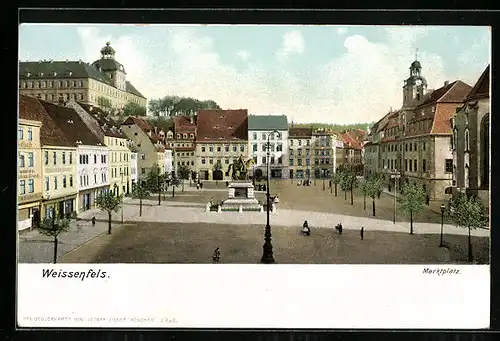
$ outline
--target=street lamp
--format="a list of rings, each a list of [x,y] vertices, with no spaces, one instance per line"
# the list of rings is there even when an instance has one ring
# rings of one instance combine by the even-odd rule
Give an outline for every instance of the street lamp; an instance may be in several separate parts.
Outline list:
[[[122,200],[121,211],[121,223],[123,226],[123,202]],[[116,195],[118,196],[118,186],[115,182],[114,187],[117,193]]]
[[[440,240],[440,245],[438,246],[442,247],[444,246],[443,241],[443,233],[444,217],[444,213],[446,209],[446,206],[443,204],[440,205],[441,213],[441,223]]]
[[[324,174],[325,176],[324,171],[323,169],[321,175],[323,179],[323,191],[325,191],[325,178]]]
[[[269,179],[270,167],[270,135],[276,133],[279,139],[280,137],[280,133],[278,130],[274,130],[268,134],[267,139],[267,174],[266,178],[267,182],[267,191],[266,195],[267,199],[266,211],[267,215],[265,231],[265,242],[263,246],[263,254],[261,259],[261,263],[269,264],[274,262],[271,238],[270,215],[270,188],[269,190],[270,183]]]
[[[395,225],[396,221],[396,213],[397,191],[397,187],[398,179],[400,179],[401,175],[397,170],[393,170],[392,175],[391,173],[391,178],[394,179],[395,188],[394,189],[394,211],[393,222]]]

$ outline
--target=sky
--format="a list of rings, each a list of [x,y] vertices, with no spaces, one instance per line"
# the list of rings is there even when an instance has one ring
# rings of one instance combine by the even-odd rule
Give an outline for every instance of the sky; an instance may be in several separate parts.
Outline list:
[[[401,108],[403,82],[409,75],[409,66],[416,56],[422,65],[422,74],[427,79],[430,89],[438,89],[447,81],[461,80],[472,86],[490,62],[491,34],[489,27],[455,26],[383,26],[263,25],[93,25],[21,24],[19,38],[19,57],[20,61],[57,60],[83,60],[90,63],[100,58],[100,50],[108,40],[116,52],[115,59],[125,66],[128,80],[148,99],[172,95],[214,100],[224,109],[248,109],[250,115],[287,115],[290,123],[318,122],[342,124],[361,123],[376,121],[391,109]]]

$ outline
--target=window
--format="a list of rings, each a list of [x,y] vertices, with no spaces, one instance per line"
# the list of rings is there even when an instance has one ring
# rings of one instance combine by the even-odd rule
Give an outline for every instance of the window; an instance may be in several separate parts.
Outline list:
[[[201,149],[202,152],[205,152],[206,151],[206,147],[204,146],[202,146]]]
[[[20,195],[24,195],[26,192],[25,184],[25,180],[20,180],[20,189],[19,193]]]
[[[65,174],[63,177],[63,188],[66,188],[67,186],[67,177]]]
[[[212,164],[214,163],[214,160],[213,159],[209,159],[209,163]]]
[[[426,172],[426,161],[424,158],[422,161],[422,171],[425,172]]]
[[[418,170],[418,166],[417,159],[415,159],[414,162],[414,171],[417,172]]]
[[[445,172],[448,173],[452,173],[453,171],[453,160],[451,159],[445,159]]]
[[[298,160],[298,166],[302,166],[302,159],[298,159],[297,162]]]
[[[409,161],[409,172],[412,172],[412,160],[411,159],[407,160]]]
[[[310,160],[308,157],[306,160],[306,165],[310,165]]]
[[[219,144],[217,147],[217,152],[221,152],[221,147]]]
[[[72,187],[73,187],[73,178],[71,174],[69,177],[69,186]]]
[[[97,156],[98,155],[94,154],[94,164],[98,163],[97,162]]]
[[[145,174],[145,168],[141,168],[141,174]]]
[[[62,152],[62,163],[65,164],[66,164],[66,152]]]
[[[209,152],[213,152],[214,151],[214,147],[215,146],[211,145],[209,147]]]
[[[298,146],[301,146],[302,144],[302,140],[298,140]]]
[[[19,163],[19,167],[23,168],[24,166],[25,168],[25,158],[24,154],[20,154],[19,156],[20,158]]]
[[[32,129],[30,126],[28,129],[28,140],[31,141],[32,139]]]
[[[34,163],[34,156],[33,152],[29,152],[28,155],[28,167],[33,167]]]
[[[229,146],[227,143],[225,146],[225,152],[229,152]]]
[[[465,131],[465,151],[469,151],[470,148],[469,143],[469,131],[467,128]]]
[[[282,144],[280,143],[278,143],[276,149],[277,152],[281,152],[283,147],[282,148]]]
[[[263,134],[261,135],[263,140],[265,140],[267,138],[265,133],[261,133]]]
[[[256,140],[257,140],[257,133],[254,132],[253,135],[253,139]]]
[[[144,160],[146,159],[146,156],[143,152],[141,155],[141,159]]]
[[[408,161],[409,160],[405,159],[405,171],[408,171]]]
[[[408,152],[408,145],[409,144],[405,143],[405,151]]]
[[[242,145],[240,145],[240,152],[244,152],[245,151],[245,147],[242,143]]]
[[[415,151],[419,150],[417,148],[417,144],[415,141],[414,146],[414,151]]]
[[[33,193],[34,191],[34,179],[29,179],[28,182],[28,191],[29,193]]]
[[[225,164],[229,164],[229,159],[225,159]]]
[[[50,190],[50,179],[47,175],[45,178],[45,190],[48,191]]]
[[[289,142],[291,147],[292,145],[293,147],[293,142],[295,141],[291,140]]]
[[[56,152],[53,152],[53,165],[56,165],[57,157],[57,156]]]
[[[255,153],[258,149],[258,146],[255,142],[253,145],[253,150]]]
[[[425,151],[426,149],[426,144],[425,140],[422,144],[422,150]]]
[[[392,159],[390,161],[390,169],[394,169],[394,163]]]
[[[293,159],[290,158],[289,161],[289,165],[292,166],[294,165],[294,163]]]
[[[58,187],[57,176],[54,176],[54,190],[57,190]]]
[[[237,145],[233,145],[233,152],[237,152]]]
[[[266,157],[262,157],[262,164],[265,164],[266,162]]]
[[[413,144],[411,142],[409,145],[409,150],[411,153],[412,149]]]
[[[19,127],[18,132],[18,138],[19,140],[23,140],[23,128],[21,127]]]

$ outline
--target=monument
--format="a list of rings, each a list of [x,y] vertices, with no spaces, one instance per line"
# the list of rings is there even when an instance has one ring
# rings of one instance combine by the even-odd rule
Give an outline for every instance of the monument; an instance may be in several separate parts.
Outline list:
[[[233,163],[229,165],[227,175],[231,174],[232,181],[230,183],[228,187],[228,198],[222,202],[221,209],[223,211],[233,211],[237,210],[241,212],[244,211],[261,211],[261,206],[254,195],[254,187],[251,181],[249,181],[248,171],[253,163],[253,158],[245,161],[242,155]]]

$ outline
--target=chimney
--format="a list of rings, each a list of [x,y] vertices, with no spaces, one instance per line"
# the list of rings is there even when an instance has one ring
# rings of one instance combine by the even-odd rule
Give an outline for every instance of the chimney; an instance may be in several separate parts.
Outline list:
[[[190,123],[193,124],[194,122],[194,116],[192,113],[190,116]]]
[[[444,86],[448,86],[449,85],[449,81],[448,80],[444,82]]]

